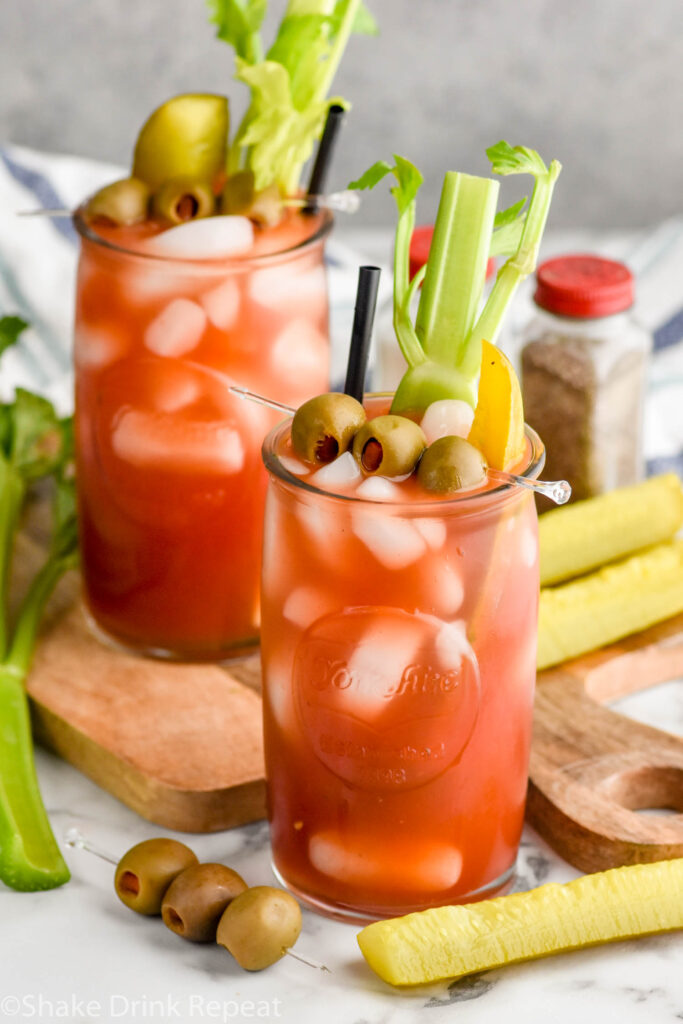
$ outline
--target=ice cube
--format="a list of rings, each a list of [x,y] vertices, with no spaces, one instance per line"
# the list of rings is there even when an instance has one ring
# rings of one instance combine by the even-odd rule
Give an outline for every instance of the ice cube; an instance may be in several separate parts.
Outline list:
[[[344,691],[344,708],[364,721],[382,714],[388,706],[391,694],[397,692],[405,671],[415,660],[424,636],[424,629],[419,619],[397,612],[385,615],[380,608],[376,617],[365,631],[350,654],[347,664],[349,678],[354,679],[354,685]]]
[[[146,330],[144,339],[146,347],[159,356],[170,357],[180,357],[194,349],[198,343],[206,327],[207,317],[202,307],[192,300],[184,298],[178,298],[171,301],[151,323]]]
[[[292,321],[284,328],[276,339],[271,353],[272,369],[279,376],[281,385],[286,385],[290,393],[289,397],[292,402],[296,401],[299,395],[309,395],[311,390],[326,375],[329,362],[329,348],[328,339],[307,319],[302,317]],[[292,391],[297,392],[292,399]]]
[[[444,436],[458,436],[466,438],[470,431],[474,416],[474,412],[471,406],[465,401],[452,399],[444,399],[431,403],[426,410],[420,424],[429,444]]]
[[[416,837],[405,842],[405,849],[394,841],[378,842],[375,836],[356,836],[328,831],[315,834],[309,839],[309,858],[316,870],[329,877],[349,885],[371,887],[379,892],[394,890],[397,885],[405,884],[405,864],[410,864],[411,885],[427,892],[437,892],[451,888],[457,883],[462,871],[462,856],[457,847],[442,843],[429,843]]]
[[[232,327],[236,322],[239,314],[240,304],[240,291],[237,282],[234,278],[229,278],[202,296],[200,301],[210,321],[221,330],[226,330]]]
[[[308,482],[324,490],[333,491],[351,487],[360,479],[361,473],[357,463],[352,453],[347,451],[314,473]]]
[[[392,570],[398,570],[407,567],[419,559],[426,550],[426,542],[410,521],[364,510],[354,510],[352,517],[353,531],[381,565]]]
[[[201,276],[180,275],[175,267],[144,266],[140,265],[142,261],[136,261],[135,266],[127,267],[121,278],[125,298],[132,304],[156,302],[180,296],[188,296],[193,294],[201,283]]]
[[[177,472],[223,474],[232,474],[240,471],[244,463],[244,449],[238,432],[222,422],[184,421],[171,414],[150,412],[129,408],[123,412],[115,426],[112,437],[112,447],[118,457],[139,468],[153,468]]]
[[[415,518],[414,525],[417,530],[424,539],[431,550],[440,550],[445,543],[447,535],[447,530],[446,525],[443,520],[423,518]]]
[[[202,394],[201,384],[197,376],[180,364],[169,361],[158,367],[153,392],[153,401],[155,409],[160,412],[173,413],[185,408],[198,400]]]
[[[468,660],[477,665],[476,655],[467,637],[466,624],[464,620],[448,623],[444,623],[437,634],[435,644],[436,653],[444,667],[450,668],[459,666],[463,659]]]
[[[147,240],[141,248],[144,252],[160,256],[201,260],[226,258],[248,252],[253,244],[254,236],[252,222],[246,217],[221,215],[193,220],[166,230]]]
[[[297,459],[290,457],[281,455],[279,458],[279,462],[286,471],[296,476],[304,476],[310,471],[310,467]]]
[[[310,586],[301,586],[292,591],[285,601],[283,608],[283,616],[302,630],[307,629],[309,625],[330,612],[336,607],[337,603],[330,594],[318,588]]]
[[[323,555],[329,551],[329,540],[331,528],[331,522],[328,510],[318,504],[309,504],[305,501],[297,502],[296,509],[296,515],[307,534],[313,547]]]
[[[293,653],[289,647],[284,647],[268,657],[264,665],[264,689],[267,693],[267,702],[279,727],[290,736],[296,727],[296,717],[292,689],[292,675]]]
[[[436,614],[445,619],[449,619],[459,611],[464,599],[464,587],[460,574],[442,558],[435,558],[425,566],[425,594],[422,599],[426,600],[427,604],[435,609]]]
[[[296,273],[291,267],[278,266],[266,268],[255,272],[251,275],[249,286],[249,295],[254,302],[273,310],[306,309],[309,315],[323,315],[326,307],[327,297],[326,275],[323,266]]]
[[[535,530],[530,527],[526,527],[522,531],[519,543],[520,557],[523,565],[529,569],[535,566],[538,555],[538,542]]]
[[[126,347],[122,337],[113,331],[102,327],[86,328],[81,327],[76,330],[74,340],[74,359],[76,367],[80,369],[99,369],[111,364],[124,356]]]
[[[396,485],[384,477],[374,476],[369,476],[363,480],[356,490],[356,495],[370,501],[384,501],[399,502],[401,499],[401,491]]]

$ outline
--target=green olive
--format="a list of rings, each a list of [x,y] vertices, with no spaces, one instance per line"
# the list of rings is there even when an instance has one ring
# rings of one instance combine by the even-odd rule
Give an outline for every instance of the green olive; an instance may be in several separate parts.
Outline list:
[[[433,442],[424,452],[418,468],[418,480],[425,489],[434,492],[447,494],[465,488],[477,487],[486,480],[487,464],[481,452],[466,440],[458,436],[445,436]]]
[[[255,194],[254,183],[254,174],[250,171],[242,171],[230,176],[225,183],[221,197],[220,204],[221,213],[231,215],[247,215],[253,203]]]
[[[230,176],[226,182],[221,196],[220,207],[222,214],[243,215],[264,226],[273,226],[280,221],[282,214],[282,200],[278,186],[274,183],[259,192],[255,192],[253,172],[243,171]]]
[[[174,878],[187,868],[198,863],[196,855],[185,844],[169,838],[156,838],[141,842],[130,849],[118,863],[115,874],[115,890],[122,902],[131,909],[143,915],[154,916],[160,913],[164,894]]]
[[[280,220],[282,216],[283,205],[279,189],[276,184],[272,184],[255,195],[247,214],[252,220],[265,227],[275,226]]]
[[[292,447],[299,456],[310,463],[320,465],[330,462],[349,449],[355,435],[365,422],[366,414],[361,404],[355,399],[348,395],[337,393],[330,393],[317,396],[307,401],[297,410],[292,421],[291,436]]]
[[[177,177],[164,182],[154,194],[152,198],[152,210],[158,216],[178,224],[194,219],[211,216],[215,212],[216,202],[210,183],[205,180],[186,177]]]
[[[379,475],[387,477],[395,477],[410,474],[414,469],[427,443],[423,431],[414,421],[403,416],[390,414],[376,417],[365,424],[357,433],[353,445],[353,454],[365,475]]]
[[[216,941],[230,952],[240,966],[249,971],[260,971],[279,960],[296,941],[300,933],[302,924],[301,910],[296,900],[288,892],[269,886],[257,886],[248,889],[230,903],[221,917],[217,930]]]
[[[182,176],[213,181],[222,173],[225,163],[229,122],[228,101],[224,96],[209,94],[184,94],[169,99],[153,112],[143,126],[136,142],[133,164],[133,175],[143,180],[154,190],[170,179]]]
[[[133,177],[116,181],[102,188],[91,197],[86,206],[87,215],[93,220],[103,220],[118,225],[130,225],[142,222],[147,218],[150,195],[149,187],[142,181]]]
[[[187,940],[197,942],[215,941],[218,922],[225,909],[234,898],[247,889],[247,885],[239,874],[227,866],[217,863],[202,863],[190,866],[176,876],[164,895],[161,907],[162,920],[169,929]]]

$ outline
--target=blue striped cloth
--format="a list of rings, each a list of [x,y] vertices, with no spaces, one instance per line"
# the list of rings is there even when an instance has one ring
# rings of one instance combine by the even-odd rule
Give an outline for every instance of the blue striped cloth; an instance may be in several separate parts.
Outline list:
[[[20,344],[3,355],[0,376],[0,395],[6,397],[17,384],[46,393],[64,413],[70,409],[72,399],[71,346],[75,271],[78,249],[77,238],[69,217],[19,217],[18,212],[39,209],[71,209],[102,184],[121,176],[121,168],[70,156],[46,154],[19,147],[0,147],[0,314],[20,314],[33,326],[21,336]],[[559,252],[593,251],[625,261],[637,277],[637,306],[634,314],[654,335],[654,348],[645,424],[645,449],[650,473],[673,469],[683,476],[683,217],[675,217],[646,231],[626,233],[580,231],[548,234],[543,251],[544,258]],[[342,377],[351,322],[360,254],[334,240],[327,247],[332,309],[333,375],[336,382]],[[529,282],[514,307],[512,330],[518,330],[531,311]],[[388,260],[390,249],[390,232],[380,234]],[[384,274],[383,294],[388,293],[388,274]]]

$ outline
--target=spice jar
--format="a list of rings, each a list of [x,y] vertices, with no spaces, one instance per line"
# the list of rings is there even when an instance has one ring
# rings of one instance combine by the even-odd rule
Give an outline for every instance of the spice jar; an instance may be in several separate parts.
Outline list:
[[[565,478],[571,483],[573,501],[636,482],[643,474],[642,437],[643,407],[652,337],[633,319],[629,311],[634,301],[634,277],[624,264],[588,254],[579,254],[549,259],[538,268],[534,300],[538,311],[524,332],[520,354],[525,418],[544,440],[547,454],[545,474],[548,478]]]

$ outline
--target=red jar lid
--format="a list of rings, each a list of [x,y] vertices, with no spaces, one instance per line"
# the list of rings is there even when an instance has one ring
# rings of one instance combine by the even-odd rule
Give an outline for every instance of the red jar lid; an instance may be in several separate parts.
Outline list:
[[[427,263],[434,230],[434,225],[421,225],[414,229],[409,250],[410,278],[411,280],[419,269]],[[495,258],[490,258],[487,265],[487,279],[496,271]]]
[[[541,264],[537,271],[537,286],[534,296],[536,304],[546,310],[563,316],[581,318],[597,318],[624,311],[632,305],[634,300],[634,279],[629,269],[622,263],[589,254],[577,254],[552,259]]]

